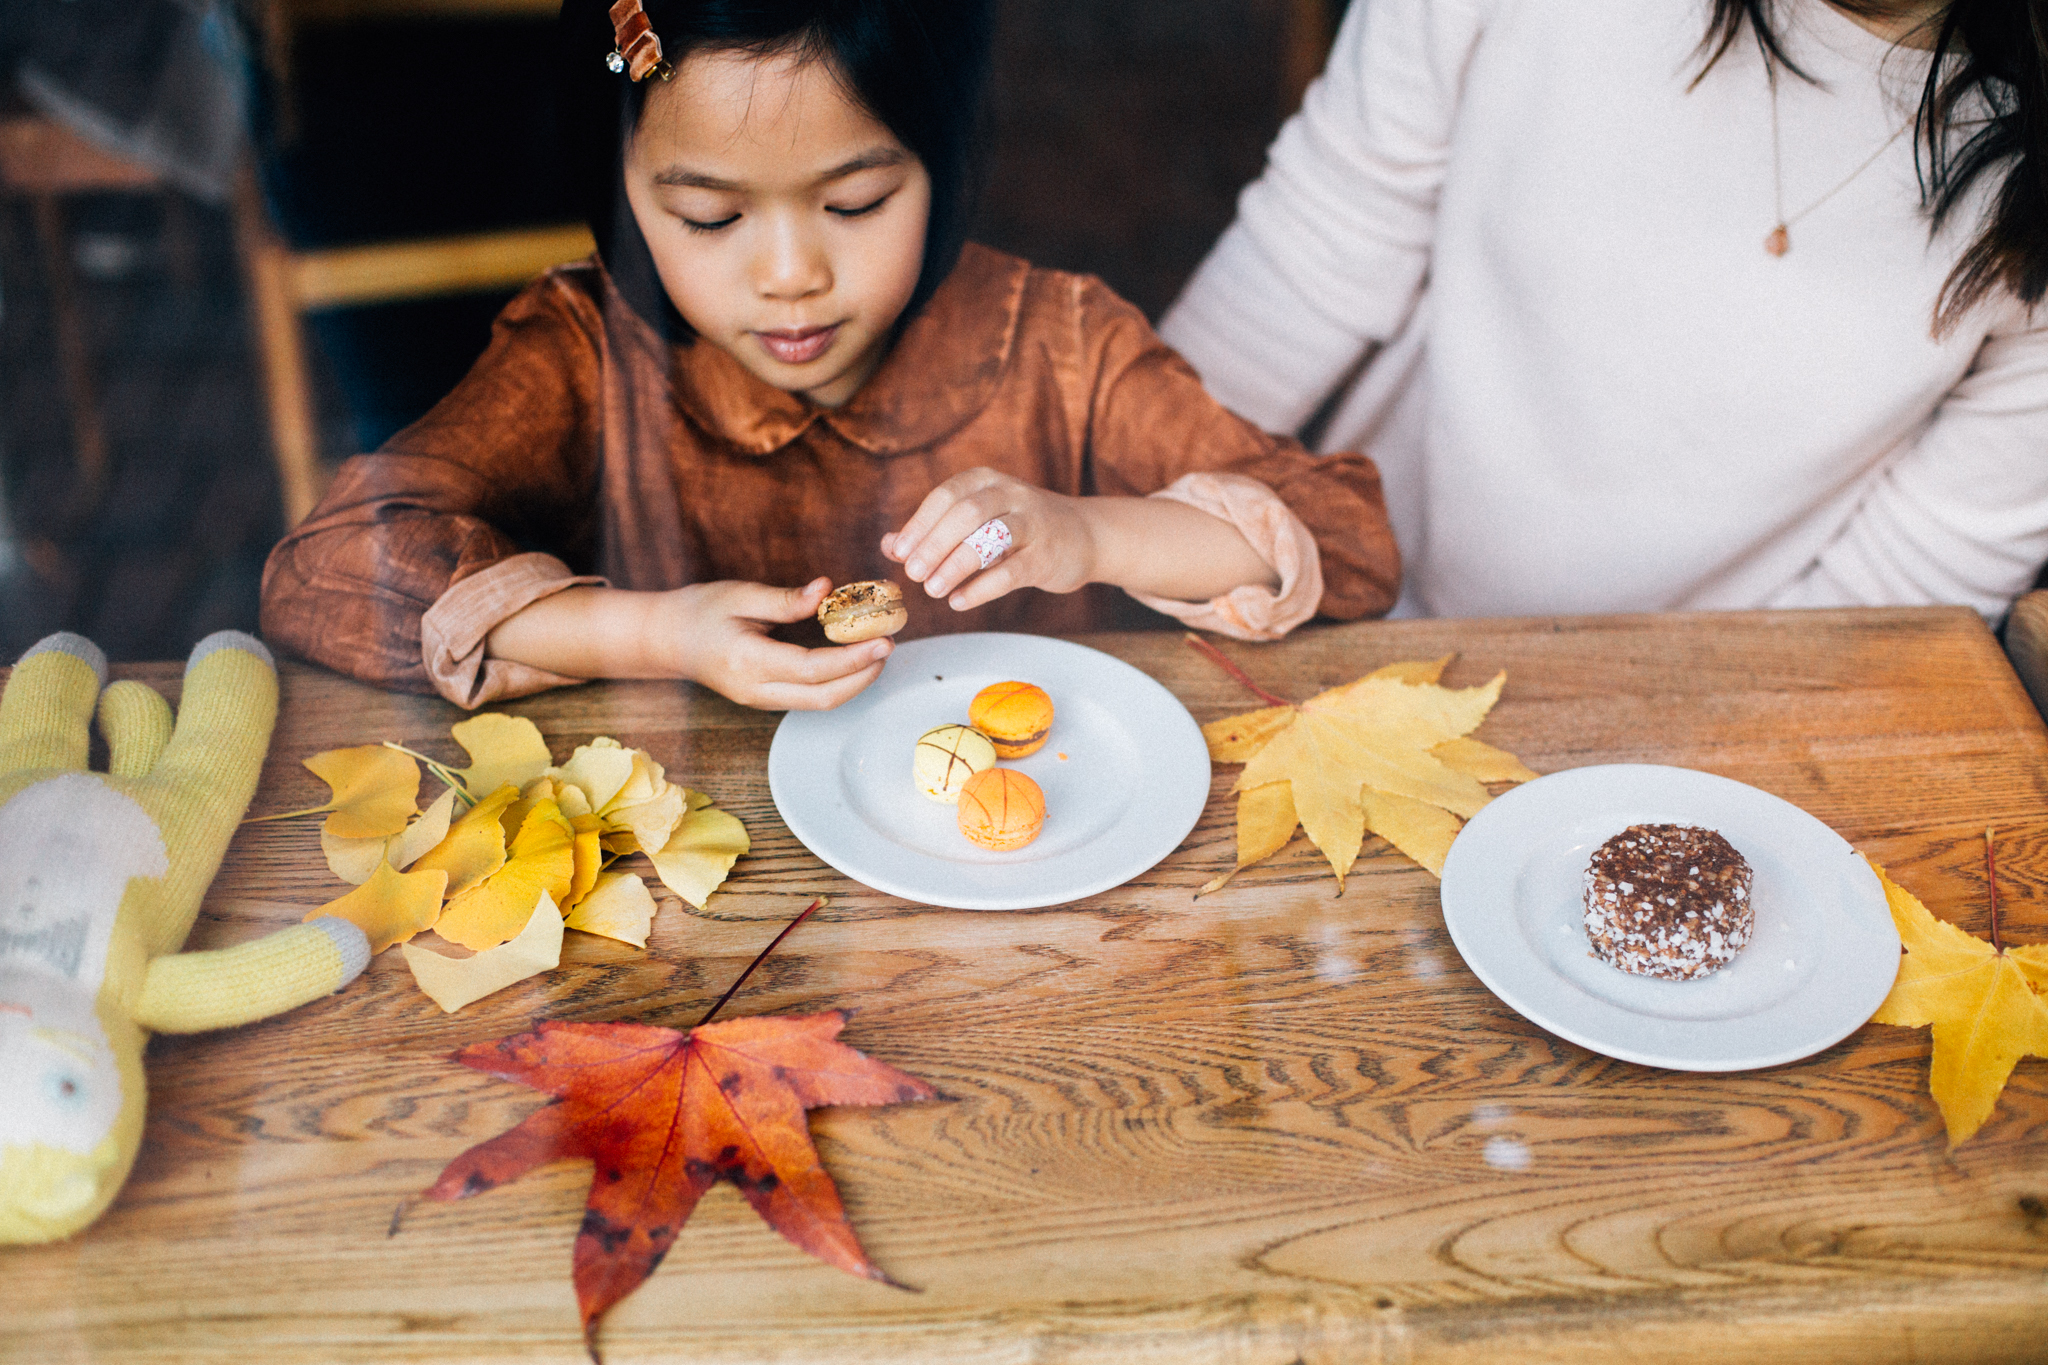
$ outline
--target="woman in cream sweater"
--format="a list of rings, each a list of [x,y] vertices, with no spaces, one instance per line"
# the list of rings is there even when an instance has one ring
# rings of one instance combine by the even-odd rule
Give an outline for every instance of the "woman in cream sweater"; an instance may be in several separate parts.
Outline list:
[[[1322,449],[1366,449],[1378,462],[1408,573],[1400,612],[1457,615],[1952,602],[1996,617],[2048,559],[2048,263],[2047,0],[1972,0],[1883,6],[1882,0],[1711,0],[1705,7],[1622,0],[1354,0],[1324,74],[1273,146],[1267,170],[1160,329],[1227,405],[1274,431],[1311,429]]]

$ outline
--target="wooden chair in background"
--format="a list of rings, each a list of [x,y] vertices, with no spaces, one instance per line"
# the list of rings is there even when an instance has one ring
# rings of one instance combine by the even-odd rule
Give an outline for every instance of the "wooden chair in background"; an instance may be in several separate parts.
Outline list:
[[[2048,717],[2048,591],[2037,589],[2021,596],[2013,605],[2004,629],[2004,646],[2012,663],[2038,710]]]
[[[0,117],[0,195],[28,202],[39,242],[52,307],[56,352],[70,418],[78,477],[71,514],[82,515],[95,505],[108,480],[108,450],[85,322],[79,306],[65,223],[64,199],[86,193],[125,192],[164,196],[167,205],[175,201],[164,181],[150,168],[106,152],[53,121],[34,113]]]
[[[303,316],[322,309],[390,302],[523,285],[553,265],[587,256],[594,248],[586,227],[577,224],[294,252],[280,240],[264,211],[252,179],[247,179],[237,200],[238,228],[287,529],[307,516],[325,487],[326,469],[320,458]]]
[[[519,287],[554,265],[587,256],[594,244],[581,223],[564,223],[449,236],[377,241],[311,250],[293,250],[275,230],[251,176],[245,178],[237,205],[238,227],[287,528],[303,520],[323,491],[327,473],[320,457],[303,317],[317,311]],[[544,19],[558,12],[560,0],[267,0],[260,14],[265,60],[283,89],[290,92],[293,45],[303,29],[363,22],[417,19]]]

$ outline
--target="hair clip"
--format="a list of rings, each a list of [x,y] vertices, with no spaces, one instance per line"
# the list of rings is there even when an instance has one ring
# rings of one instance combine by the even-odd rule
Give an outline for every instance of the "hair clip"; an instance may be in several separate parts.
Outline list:
[[[604,58],[607,68],[614,73],[627,73],[636,84],[652,73],[665,82],[673,77],[674,69],[664,58],[661,42],[642,9],[642,0],[616,0],[609,12],[615,35],[615,49]]]

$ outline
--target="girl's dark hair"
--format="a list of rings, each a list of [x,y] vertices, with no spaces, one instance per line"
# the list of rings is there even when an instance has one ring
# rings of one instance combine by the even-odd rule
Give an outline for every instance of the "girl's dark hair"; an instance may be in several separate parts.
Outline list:
[[[2048,290],[2048,0],[1950,0],[1923,30],[1931,41],[1931,61],[1916,116],[1913,142],[1923,205],[1938,232],[1981,177],[1999,173],[1987,221],[1947,279],[1937,304],[1934,325],[1937,335],[1953,327],[1969,309],[2001,285],[2029,305],[2038,304]],[[1715,0],[1702,47],[1705,74],[1748,29],[1762,50],[1766,64],[1811,80],[1784,52],[1772,20],[1773,0]],[[1829,0],[1843,10],[1890,18],[1905,8],[1894,0]]]
[[[784,52],[827,63],[849,92],[921,161],[932,183],[931,205],[920,278],[903,316],[910,318],[946,278],[959,256],[979,188],[984,140],[983,99],[989,63],[993,0],[643,0],[668,62],[679,68],[693,51],[724,50],[766,55]],[[695,335],[667,296],[624,192],[623,155],[656,77],[637,83],[607,69],[604,60],[615,44],[606,0],[564,0],[560,12],[560,99],[566,157],[601,257],[620,294],[669,341],[687,341]]]

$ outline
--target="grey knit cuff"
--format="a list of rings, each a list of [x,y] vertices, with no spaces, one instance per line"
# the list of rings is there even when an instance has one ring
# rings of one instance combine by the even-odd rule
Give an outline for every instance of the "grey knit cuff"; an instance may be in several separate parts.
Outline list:
[[[108,662],[104,651],[90,640],[73,632],[57,632],[46,637],[28,649],[17,662],[23,662],[40,653],[51,652],[66,653],[87,663],[94,669],[101,687],[105,687],[108,676]]]
[[[308,922],[327,935],[341,956],[343,965],[343,975],[335,989],[338,991],[354,980],[365,970],[371,957],[370,944],[363,930],[352,922],[333,916],[320,916]]]
[[[275,660],[270,650],[261,641],[246,633],[234,630],[222,630],[210,634],[195,645],[188,659],[188,669],[212,653],[229,648],[241,649],[253,655],[275,670]]]

